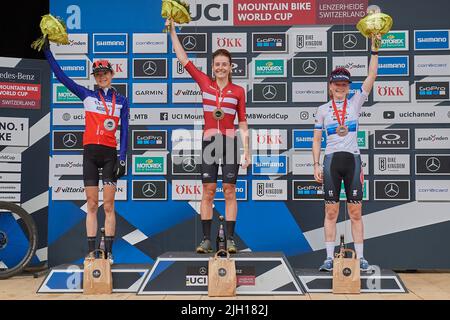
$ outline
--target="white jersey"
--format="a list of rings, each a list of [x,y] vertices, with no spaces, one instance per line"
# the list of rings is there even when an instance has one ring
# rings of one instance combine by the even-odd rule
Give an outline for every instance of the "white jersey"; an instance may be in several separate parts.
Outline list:
[[[349,131],[347,135],[342,137],[337,134],[336,130],[339,125],[331,101],[328,102],[318,107],[315,119],[315,130],[321,130],[325,129],[327,136],[325,154],[330,154],[336,152],[349,152],[353,154],[358,154],[360,153],[357,140],[357,135],[359,124],[359,115],[361,108],[368,96],[366,92],[362,91],[358,91],[348,100],[345,118],[345,125],[348,127]],[[342,116],[344,101],[335,101],[340,120]]]

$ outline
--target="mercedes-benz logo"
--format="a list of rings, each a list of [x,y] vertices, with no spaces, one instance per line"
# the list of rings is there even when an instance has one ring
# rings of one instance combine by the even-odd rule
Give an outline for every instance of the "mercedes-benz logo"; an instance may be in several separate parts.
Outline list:
[[[191,36],[186,36],[183,40],[182,42],[183,46],[186,50],[192,50],[196,47],[197,43],[195,37]]]
[[[438,158],[434,157],[430,157],[426,162],[426,166],[427,170],[431,172],[435,172],[439,170],[441,165],[440,161]]]
[[[276,88],[272,85],[267,85],[263,88],[262,93],[264,98],[268,100],[272,100],[277,96],[277,92]]]
[[[76,145],[77,141],[77,137],[72,133],[67,133],[63,136],[62,140],[65,147],[70,148],[74,147]]]
[[[157,70],[157,66],[155,62],[150,60],[148,61],[146,61],[143,65],[143,71],[145,74],[150,76],[155,74]]]
[[[157,189],[155,185],[155,184],[148,182],[149,183],[145,183],[142,187],[142,192],[145,197],[150,198],[154,196],[155,196]]]
[[[354,48],[357,44],[357,39],[355,35],[353,34],[348,34],[344,36],[343,40],[343,44],[345,48],[350,49]]]
[[[207,273],[207,268],[205,267],[200,267],[199,271],[200,275],[206,275]]]
[[[195,171],[197,164],[196,165],[195,160],[193,157],[189,157],[184,159],[183,158],[182,164],[183,170],[186,172],[191,172]]]
[[[384,189],[385,193],[388,197],[392,198],[396,197],[399,193],[399,186],[395,183],[387,183]]]
[[[315,73],[316,72],[318,67],[316,62],[313,60],[309,59],[305,61],[304,62],[302,65],[303,70],[306,74],[310,75]]]

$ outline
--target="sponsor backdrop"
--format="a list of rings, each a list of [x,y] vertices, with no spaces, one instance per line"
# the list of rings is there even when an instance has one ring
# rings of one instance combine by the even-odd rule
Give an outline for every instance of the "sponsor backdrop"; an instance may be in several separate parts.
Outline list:
[[[48,150],[50,143],[50,124],[51,120],[50,107],[50,70],[46,61],[27,59],[0,57],[0,201],[13,202],[24,208],[33,218],[36,224],[38,232],[38,245],[36,254],[33,258],[31,265],[40,265],[46,263],[48,255],[47,244],[48,208],[49,198],[48,185],[49,163]],[[23,250],[28,246],[21,222],[17,223],[11,215],[0,214],[0,229],[12,231],[7,235],[11,238],[10,244],[2,253],[6,263],[23,258]]]
[[[194,63],[206,73],[211,74],[211,51],[224,47],[233,53],[233,80],[246,89],[248,123],[251,128],[252,167],[241,171],[236,185],[239,209],[236,231],[239,248],[251,251],[283,251],[295,267],[317,267],[324,257],[322,187],[313,181],[311,157],[312,131],[316,108],[327,100],[327,78],[333,67],[346,66],[354,77],[351,94],[358,90],[367,74],[369,42],[357,32],[355,25],[367,8],[367,0],[345,0],[338,3],[328,0],[233,0],[199,1],[190,0],[193,23],[180,29],[180,40]],[[65,71],[80,84],[95,88],[89,69],[95,59],[106,58],[112,60],[116,73],[113,86],[128,96],[131,107],[127,174],[120,182],[116,208],[118,219],[117,239],[114,249],[116,262],[152,262],[162,253],[169,251],[192,250],[200,239],[199,206],[202,191],[200,181],[201,124],[203,120],[200,90],[176,59],[161,19],[159,1],[135,0],[132,6],[124,2],[59,1],[51,1],[51,12],[65,18],[70,34],[70,46],[51,46]],[[364,215],[366,235],[366,257],[374,264],[397,269],[450,268],[450,255],[442,236],[450,231],[448,208],[450,197],[450,118],[449,85],[450,78],[449,23],[444,13],[450,11],[450,2],[440,0],[432,3],[380,0],[375,3],[394,17],[393,31],[383,37],[383,49],[380,54],[379,77],[361,112],[358,139],[364,162]],[[86,206],[81,179],[81,137],[84,121],[82,104],[63,86],[52,78],[51,193],[49,220],[49,260],[52,265],[82,261],[86,249],[84,225]],[[351,244],[350,224],[342,200],[338,229]],[[216,216],[224,213],[222,186],[219,180],[214,210]]]

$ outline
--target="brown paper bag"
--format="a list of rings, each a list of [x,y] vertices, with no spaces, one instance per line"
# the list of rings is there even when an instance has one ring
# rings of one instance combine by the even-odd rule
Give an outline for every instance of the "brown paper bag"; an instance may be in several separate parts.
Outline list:
[[[333,294],[359,294],[361,285],[360,278],[360,266],[359,261],[356,257],[355,251],[349,249],[345,249],[340,251],[340,252],[333,261]],[[344,258],[346,252],[352,252],[352,258]]]
[[[210,258],[208,266],[208,296],[213,297],[231,297],[236,295],[236,285],[237,281],[236,272],[235,261],[230,259],[229,253],[224,250],[219,250],[212,259]],[[221,258],[217,255],[221,252],[225,252],[228,256],[225,258]]]
[[[112,278],[111,265],[109,260],[105,256],[105,252],[102,250],[96,250],[93,252],[101,252],[101,258],[98,259],[94,258],[86,258],[84,262],[83,287],[83,294],[91,295],[100,294],[111,294],[113,286],[112,282]]]

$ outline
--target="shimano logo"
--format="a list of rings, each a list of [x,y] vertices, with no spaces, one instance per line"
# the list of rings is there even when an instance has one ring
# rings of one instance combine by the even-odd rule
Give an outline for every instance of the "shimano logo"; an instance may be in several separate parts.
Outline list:
[[[124,46],[125,44],[125,42],[123,41],[104,41],[98,40],[97,42],[96,40],[96,45],[99,46]]]
[[[85,71],[85,67],[83,66],[63,66],[60,68],[64,71]]]
[[[425,37],[427,38],[422,37],[417,39],[417,42],[422,43],[447,43],[448,38],[438,37]]]
[[[256,167],[261,168],[284,168],[285,166],[285,164],[281,162],[264,162],[260,163],[256,163]]]
[[[392,69],[393,68],[397,69],[402,68],[406,68],[406,64],[402,63],[386,63],[384,64],[379,64],[379,68],[388,68]]]

